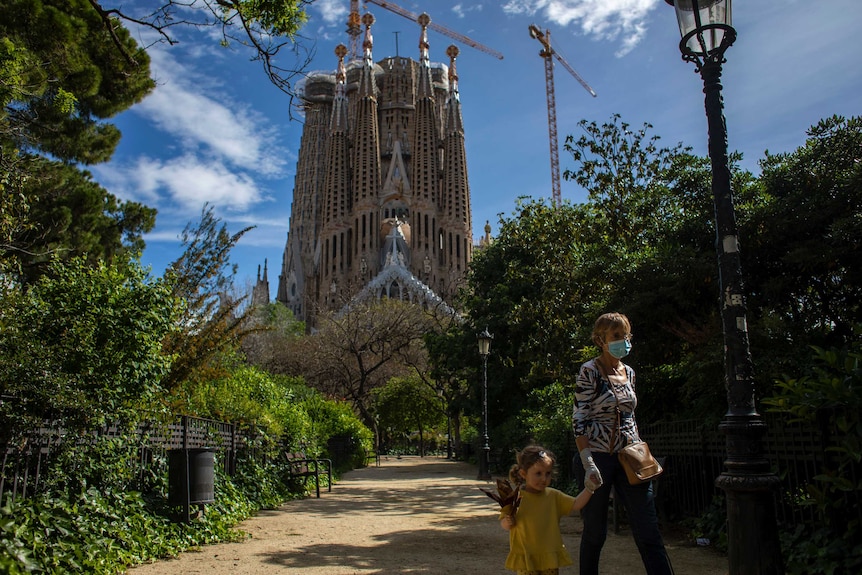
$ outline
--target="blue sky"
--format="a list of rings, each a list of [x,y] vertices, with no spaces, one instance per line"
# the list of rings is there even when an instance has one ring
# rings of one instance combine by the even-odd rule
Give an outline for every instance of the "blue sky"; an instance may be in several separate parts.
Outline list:
[[[475,239],[489,220],[495,235],[500,214],[511,215],[519,196],[551,198],[551,180],[544,70],[539,43],[528,35],[531,22],[550,33],[554,47],[599,95],[593,99],[561,65],[554,68],[561,171],[576,167],[561,145],[567,134],[579,135],[578,121],[607,122],[615,112],[636,129],[648,121],[665,146],[683,143],[702,156],[707,154],[707,131],[701,81],[691,64],[683,62],[678,49],[679,33],[673,9],[663,0],[399,0],[395,3],[414,13],[428,12],[433,21],[505,54],[503,61],[462,44],[457,66],[464,119]],[[158,208],[156,229],[147,236],[143,261],[158,276],[183,251],[177,237],[188,222],[197,220],[207,201],[232,231],[255,225],[233,252],[232,262],[238,265],[237,287],[244,291],[267,259],[271,292],[275,295],[288,228],[301,123],[290,118],[288,97],[270,84],[261,67],[243,48],[225,49],[212,37],[187,34],[177,46],[155,45],[150,51],[157,88],[142,102],[114,119],[124,135],[112,162],[91,168],[96,180],[120,198]],[[756,172],[766,149],[773,154],[793,151],[804,143],[807,127],[832,114],[847,116],[862,115],[862,34],[862,3],[858,0],[736,0],[732,18],[739,37],[728,52],[722,80],[730,149],[744,153],[743,167]],[[350,0],[314,0],[302,42],[314,43],[315,55],[310,70],[334,70],[337,60],[332,51],[338,43],[349,44],[345,29]],[[393,13],[360,0],[360,11],[374,14],[374,60],[396,54],[418,58],[419,25]],[[431,61],[449,62],[444,51],[454,40],[432,30],[429,34]],[[573,182],[562,180],[562,200],[584,202],[586,193]]]

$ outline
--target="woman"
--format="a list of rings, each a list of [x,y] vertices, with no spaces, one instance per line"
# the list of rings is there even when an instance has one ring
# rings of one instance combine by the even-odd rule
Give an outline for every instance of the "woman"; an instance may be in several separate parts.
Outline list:
[[[589,489],[595,489],[595,494],[581,511],[584,527],[581,541],[579,562],[581,575],[597,575],[601,551],[607,536],[608,505],[611,489],[616,489],[618,500],[625,506],[633,535],[648,575],[664,575],[673,573],[658,525],[651,483],[631,486],[617,458],[617,451],[629,444],[640,441],[634,413],[637,404],[634,369],[620,361],[630,352],[632,335],[629,319],[621,313],[606,313],[595,321],[592,337],[594,342],[601,350],[601,356],[582,364],[577,379],[573,420],[573,428],[580,457],[575,459],[575,471],[582,485]]]

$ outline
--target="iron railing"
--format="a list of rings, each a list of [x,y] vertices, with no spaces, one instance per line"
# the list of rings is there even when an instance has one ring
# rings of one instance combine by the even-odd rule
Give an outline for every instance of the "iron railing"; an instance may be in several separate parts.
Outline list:
[[[219,454],[217,460],[227,474],[232,475],[236,472],[237,453],[245,451],[255,458],[260,447],[262,434],[256,429],[241,429],[235,424],[187,416],[183,416],[170,423],[147,422],[139,424],[135,430],[138,446],[136,460],[131,462],[139,478],[143,479],[157,460],[167,461],[168,450],[207,448],[216,450]],[[125,432],[117,425],[106,426],[88,434],[71,436],[61,428],[47,425],[22,436],[6,445],[0,445],[2,460],[0,464],[0,500],[25,498],[38,492],[46,480],[47,468],[59,447],[70,441],[80,444],[93,442],[100,437],[115,437]]]
[[[660,480],[658,503],[659,512],[671,517],[678,516],[697,517],[703,514],[722,492],[713,484],[724,469],[725,439],[715,424],[706,424],[701,420],[687,420],[647,425],[640,430],[642,437],[649,442],[651,450],[656,456],[665,457],[665,471]],[[833,451],[827,448],[837,444],[836,438],[830,437],[825,427],[804,423],[790,423],[770,413],[763,417],[767,425],[767,433],[763,440],[764,455],[781,482],[781,487],[775,493],[776,517],[780,524],[795,525],[810,521],[815,517],[816,509],[813,505],[799,505],[809,486],[816,485],[815,476],[824,473],[825,469],[836,467]],[[847,508],[857,514],[857,520],[862,521],[862,502],[858,501],[859,492],[846,492]],[[859,465],[849,470],[853,484],[858,484],[861,474]]]

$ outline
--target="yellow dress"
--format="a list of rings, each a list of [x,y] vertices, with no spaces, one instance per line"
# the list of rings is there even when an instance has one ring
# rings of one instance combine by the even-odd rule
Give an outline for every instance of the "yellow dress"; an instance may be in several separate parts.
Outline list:
[[[506,561],[506,568],[515,571],[539,571],[571,565],[573,562],[563,543],[559,525],[560,518],[570,513],[576,498],[548,486],[542,493],[531,493],[521,490],[521,501],[515,516],[515,525],[510,531],[510,551]]]

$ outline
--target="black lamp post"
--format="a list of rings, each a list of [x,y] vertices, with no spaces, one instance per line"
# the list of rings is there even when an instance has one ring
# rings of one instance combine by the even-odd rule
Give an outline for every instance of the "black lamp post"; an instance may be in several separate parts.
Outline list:
[[[482,454],[480,455],[478,480],[490,480],[490,452],[488,422],[488,398],[487,363],[491,342],[493,338],[486,326],[485,330],[477,335],[479,353],[482,357],[483,361],[483,423],[484,427],[483,434],[483,442]]]
[[[719,426],[726,438],[725,470],[714,483],[726,492],[729,574],[783,574],[777,530],[773,493],[779,482],[763,454],[761,440],[767,428],[755,406],[753,367],[749,347],[741,265],[728,161],[728,147],[720,80],[725,51],[736,40],[736,32],[731,25],[731,0],[665,0],[675,8],[682,38],[680,44],[683,60],[694,63],[703,80],[708,128],[708,146],[712,169],[712,187],[716,225],[716,246],[719,270],[720,302],[725,348],[725,381],[729,408]]]

